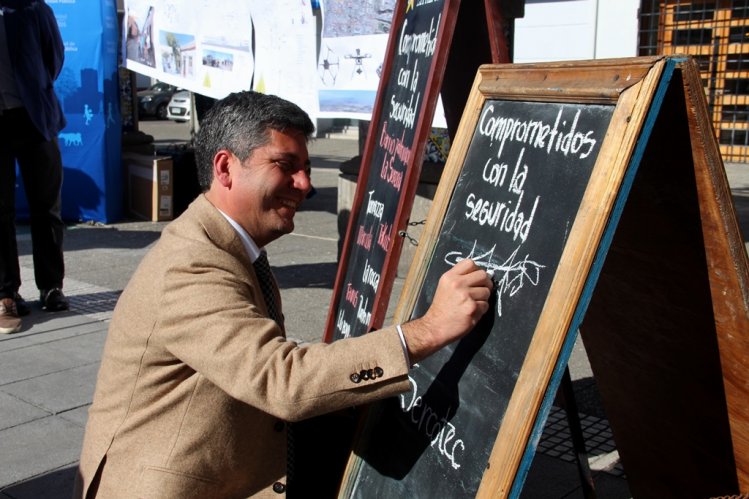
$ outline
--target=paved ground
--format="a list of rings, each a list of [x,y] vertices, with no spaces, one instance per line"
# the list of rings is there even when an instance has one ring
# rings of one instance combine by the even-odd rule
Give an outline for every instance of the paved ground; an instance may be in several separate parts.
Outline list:
[[[20,333],[0,337],[0,498],[63,498],[69,496],[108,322],[116,300],[138,262],[158,238],[164,223],[130,221],[106,226],[83,224],[69,227],[66,236],[67,277],[64,288],[71,300],[71,312],[49,315],[35,307]],[[358,153],[355,140],[317,140],[311,147],[314,167],[313,174],[318,193],[297,216],[297,232],[274,242],[270,250],[275,271],[280,282],[286,309],[295,311],[287,316],[290,335],[316,342],[321,338],[337,264],[337,183],[339,163]],[[582,497],[571,452],[563,410],[553,409],[523,493],[524,498]],[[595,472],[598,498],[624,498],[630,496],[606,422],[594,398],[588,397],[581,408],[584,429],[591,448],[591,466]],[[728,170],[745,235],[749,233],[749,167],[729,164]],[[28,229],[20,226],[19,235],[23,284],[21,292],[28,299],[35,298]],[[570,365],[577,389],[594,385],[584,351],[578,344]],[[183,140],[184,128],[172,128],[176,137],[161,137],[164,141]],[[393,293],[396,297],[399,287],[397,282]]]

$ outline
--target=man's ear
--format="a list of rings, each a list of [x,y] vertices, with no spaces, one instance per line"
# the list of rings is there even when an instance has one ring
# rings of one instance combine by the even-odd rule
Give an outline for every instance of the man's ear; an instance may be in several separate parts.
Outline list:
[[[231,188],[232,178],[232,165],[237,159],[231,151],[223,150],[219,150],[213,158],[213,168],[214,180],[219,182],[224,187]]]

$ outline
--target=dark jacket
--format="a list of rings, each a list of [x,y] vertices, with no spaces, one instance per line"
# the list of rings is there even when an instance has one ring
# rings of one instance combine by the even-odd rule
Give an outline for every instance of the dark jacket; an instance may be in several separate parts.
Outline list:
[[[7,44],[20,97],[32,121],[42,135],[49,141],[67,124],[55,92],[53,85],[62,68],[64,60],[64,46],[54,14],[51,8],[41,0],[0,0],[0,6],[4,7]]]

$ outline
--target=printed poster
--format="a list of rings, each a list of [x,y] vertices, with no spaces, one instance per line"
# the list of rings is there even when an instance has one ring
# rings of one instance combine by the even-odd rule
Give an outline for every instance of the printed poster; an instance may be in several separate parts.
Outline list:
[[[319,58],[317,65],[319,96],[320,117],[343,117],[370,120],[382,71],[388,37],[397,0],[367,0],[356,2],[341,0],[323,0],[321,4],[323,20]]]
[[[397,0],[235,0],[216,3],[209,0],[125,0],[122,43],[123,65],[133,71],[209,97],[221,98],[232,92],[250,89],[283,97],[302,107],[313,118],[333,118],[370,119],[380,81],[389,33]],[[444,115],[438,102],[434,126],[444,127]]]
[[[123,65],[129,69],[179,87],[214,98],[221,98],[235,91],[251,89],[254,68],[254,59],[251,46],[252,34],[251,5],[245,0],[226,0],[218,4],[209,0],[126,0],[123,24]]]
[[[316,59],[316,37],[317,21],[313,14],[310,0],[276,0],[272,3],[265,0],[255,0],[252,9],[252,20],[255,31],[255,51],[256,63],[253,89],[260,92],[277,95],[297,104],[309,114],[314,122],[316,118],[318,107],[315,63]]]
[[[62,216],[65,221],[93,221],[108,223],[121,219],[123,203],[121,160],[122,121],[120,111],[117,67],[118,45],[116,4],[114,0],[92,2],[85,0],[46,0],[54,13],[65,48],[64,64],[53,86],[67,121],[66,127],[59,132],[57,137],[63,163]],[[30,213],[23,185],[19,179],[16,189],[16,211],[18,219],[27,220]]]

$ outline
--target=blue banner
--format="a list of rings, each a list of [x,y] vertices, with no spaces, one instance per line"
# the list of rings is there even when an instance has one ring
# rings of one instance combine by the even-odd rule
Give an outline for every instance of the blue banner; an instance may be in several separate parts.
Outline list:
[[[120,219],[123,211],[123,177],[121,165],[121,122],[118,86],[118,27],[115,0],[46,0],[55,13],[65,47],[65,64],[54,86],[67,120],[67,126],[58,135],[64,168],[64,177],[62,191],[62,217],[68,221],[93,221],[108,223]],[[17,194],[17,216],[21,219],[28,218],[28,206],[18,181]]]

